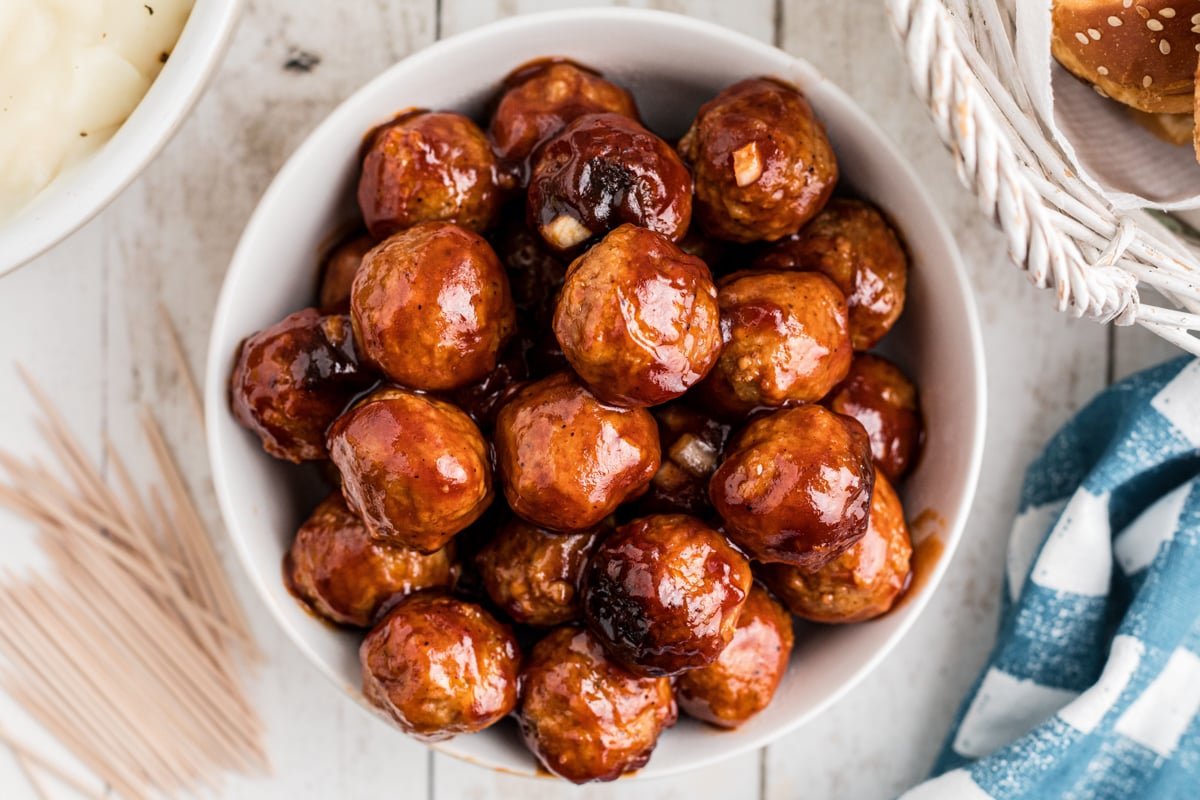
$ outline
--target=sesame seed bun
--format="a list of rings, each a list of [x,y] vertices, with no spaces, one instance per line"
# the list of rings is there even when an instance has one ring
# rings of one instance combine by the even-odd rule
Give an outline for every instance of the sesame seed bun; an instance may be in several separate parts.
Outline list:
[[[1198,60],[1195,77],[1194,107],[1193,108],[1194,119],[1200,119],[1200,60]],[[1198,162],[1200,162],[1200,125],[1193,126],[1194,147]]]
[[[1074,75],[1093,84],[1107,96],[1141,111],[1153,114],[1194,114],[1197,54],[1200,49],[1200,6],[1193,0],[1055,0],[1052,15],[1054,34],[1051,48],[1056,59]]]

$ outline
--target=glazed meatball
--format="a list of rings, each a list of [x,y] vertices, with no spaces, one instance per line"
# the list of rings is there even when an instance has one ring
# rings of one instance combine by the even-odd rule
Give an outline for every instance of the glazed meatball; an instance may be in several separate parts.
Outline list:
[[[571,264],[556,307],[552,326],[566,358],[587,387],[604,402],[631,407],[657,405],[679,397],[708,373],[718,356],[722,341],[716,289],[704,261],[686,254],[662,234],[627,224],[620,226]]]
[[[620,114],[605,113],[580,116],[541,148],[535,158],[527,200],[528,224],[538,232],[554,252],[576,253],[585,243],[626,222],[656,231],[677,242],[686,234],[691,219],[692,181],[689,171],[668,144],[633,120]]]
[[[684,712],[693,717],[723,728],[734,728],[767,707],[786,671],[793,645],[792,619],[787,611],[760,585],[754,584],[740,615],[732,640],[712,665],[679,675],[675,683],[677,701]]]
[[[787,563],[809,570],[816,570],[838,556],[866,534],[875,469],[872,464],[869,439],[860,422],[814,404],[774,412],[754,420],[735,437],[710,483],[710,497],[731,539],[758,561]]]
[[[716,407],[735,418],[758,407],[776,407],[817,401],[826,395],[849,371],[853,351],[848,336],[846,300],[830,279],[818,273],[786,271],[775,272],[743,271],[728,276],[720,282],[719,296],[723,351],[704,385],[705,394]]]
[[[620,527],[597,546],[584,572],[582,605],[587,626],[603,642],[611,655],[634,672],[647,675],[671,675],[712,664],[730,641],[752,582],[749,562],[722,535],[695,518],[685,515],[652,515]]]
[[[839,177],[834,151],[807,101],[797,89],[774,79],[757,78],[732,85],[702,107],[692,125],[679,144],[679,150],[693,170],[696,192],[696,215],[709,235],[736,242],[772,241],[796,232],[827,203]]]
[[[516,168],[521,185],[527,182],[528,160],[538,146],[576,118],[589,113],[611,112],[638,120],[638,113],[634,99],[628,92],[605,79],[595,70],[564,60],[544,60],[517,68],[504,81],[503,91],[491,120],[489,132],[496,153],[500,159]]]
[[[661,732],[675,723],[677,711],[669,679],[637,676],[608,658],[599,641],[588,631],[572,627],[557,628],[534,646],[523,672],[518,718],[524,742],[550,772],[578,784],[593,781],[609,781],[643,766],[648,760]]]
[[[297,462],[326,459],[328,455],[325,443],[326,429],[357,395],[377,379],[361,366],[357,356],[349,317],[344,314],[324,314],[310,308],[292,314],[279,323],[255,334],[242,343],[230,382],[231,407],[239,422],[261,439],[264,450],[277,458]]]
[[[649,491],[634,504],[639,516],[654,513],[682,513],[708,517],[713,511],[708,495],[709,479],[716,468],[730,434],[730,427],[704,413],[680,403],[673,403],[653,409],[653,413],[658,423],[662,463],[651,482]]]
[[[846,379],[823,401],[832,411],[858,419],[870,437],[872,455],[878,468],[893,481],[899,480],[909,471],[919,454],[923,435],[923,425],[916,387],[899,368],[882,357],[871,354],[860,354],[855,357]]]
[[[369,136],[357,192],[359,206],[369,233],[378,240],[425,221],[449,221],[481,233],[494,223],[500,207],[496,160],[485,135],[471,119],[458,113],[417,111],[408,113],[377,129]]]
[[[853,623],[875,618],[889,611],[908,583],[912,550],[911,541],[900,500],[889,482],[882,474],[878,474],[871,504],[868,530],[864,537],[832,561],[815,572],[809,572],[784,564],[763,564],[763,577],[796,616],[820,623]]]
[[[517,623],[538,626],[553,626],[574,620],[579,617],[578,585],[586,560],[600,537],[598,530],[569,533],[550,532],[519,519],[513,519],[502,526],[475,558],[476,566],[488,595],[494,603]]]
[[[363,522],[350,511],[340,493],[335,492],[325,499],[300,528],[285,559],[284,568],[291,590],[318,615],[336,624],[368,627],[391,605],[416,590],[449,587],[454,579],[453,557],[449,547],[430,554],[378,542],[369,535]]]
[[[489,451],[481,432],[465,413],[448,403],[401,389],[387,388],[372,393],[336,420],[328,434],[329,454],[342,475],[342,490],[350,508],[358,514],[376,539],[430,553],[442,548],[453,536],[476,520],[488,507],[493,498]]]
[[[515,311],[503,267],[485,239],[459,225],[429,221],[392,236],[366,254],[355,278],[351,295],[351,313],[355,336],[364,358],[397,383],[417,390],[448,390],[480,380],[496,367],[498,355],[515,330]]]
[[[905,301],[908,266],[907,255],[894,230],[875,208],[862,201],[838,198],[833,200],[799,233],[778,242],[754,262],[757,268],[817,270],[830,277],[848,299],[850,339],[856,351],[872,348],[892,327],[902,312]]]
[[[421,591],[400,602],[370,631],[360,648],[364,696],[408,733],[426,742],[443,740],[459,734],[479,731],[502,719],[516,707],[521,653],[510,630],[478,605],[438,593]]]
[[[318,301],[321,309],[342,308],[348,303],[354,278],[365,254],[375,246],[376,242],[370,236],[363,234],[342,241],[329,252],[322,265]]]
[[[585,530],[596,526],[623,502],[643,492],[660,465],[658,435],[654,419],[646,409],[628,409],[604,405],[572,375],[564,371],[526,386],[498,412],[495,434],[496,458],[505,497],[514,512],[533,524],[556,531]]]

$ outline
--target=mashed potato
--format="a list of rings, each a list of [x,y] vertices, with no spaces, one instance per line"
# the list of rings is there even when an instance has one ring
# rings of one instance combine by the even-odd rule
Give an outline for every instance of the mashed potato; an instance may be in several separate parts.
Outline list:
[[[192,0],[0,0],[0,218],[18,211],[59,174],[103,145],[136,107],[167,59],[189,14]]]

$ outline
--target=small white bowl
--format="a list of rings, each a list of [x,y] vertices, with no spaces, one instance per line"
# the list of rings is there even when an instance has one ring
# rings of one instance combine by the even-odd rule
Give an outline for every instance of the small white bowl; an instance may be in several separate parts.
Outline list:
[[[914,173],[879,129],[847,97],[810,66],[770,46],[713,25],[670,14],[623,8],[541,14],[510,19],[440,42],[400,62],[349,98],[312,133],[276,176],[246,228],[227,275],[214,321],[207,366],[206,404],[210,459],[220,506],[232,538],[260,595],[304,654],[351,697],[362,704],[357,646],[362,634],[339,632],[313,618],[288,594],[281,579],[281,559],[298,525],[321,498],[309,471],[295,468],[264,455],[257,438],[238,426],[228,408],[227,381],[236,348],[244,337],[313,302],[315,257],[325,237],[352,211],[362,134],[403,108],[418,106],[480,114],[501,78],[513,67],[541,55],[565,55],[596,68],[634,91],[648,126],[667,137],[681,135],[701,104],[730,83],[752,75],[776,75],[801,86],[824,122],[839,157],[843,184],[885,209],[904,233],[913,258],[907,309],[886,350],[918,381],[928,428],[924,456],[901,490],[909,516],[939,521],[944,552],[898,609],[877,621],[845,627],[808,627],[800,635],[789,672],[770,707],[736,731],[721,732],[686,719],[664,734],[649,764],[637,774],[648,777],[686,770],[760,746],[807,721],[854,686],[893,647],[928,602],[961,536],[981,462],[985,413],[983,351],[973,302],[956,245]],[[505,771],[534,776],[537,767],[510,724],[435,745],[444,752]]]
[[[108,142],[84,160],[61,174],[14,216],[0,220],[0,276],[38,256],[82,226],[105,207],[130,184],[169,141],[215,71],[240,13],[242,0],[197,0],[169,59],[137,107]]]

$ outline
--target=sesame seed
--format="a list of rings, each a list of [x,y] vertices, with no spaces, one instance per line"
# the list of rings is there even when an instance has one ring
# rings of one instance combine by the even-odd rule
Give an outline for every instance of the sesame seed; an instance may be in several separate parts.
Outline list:
[[[1109,16],[1107,20],[1108,24],[1112,27],[1120,27],[1123,25],[1123,21],[1119,17],[1115,16]]]
[[[1148,10],[1143,6],[1140,5],[1135,7],[1135,11],[1144,19],[1149,18],[1150,14]],[[1126,7],[1128,8],[1130,4],[1126,3]]]
[[[1109,96],[1103,88],[1098,85],[1093,85],[1093,88],[1096,93],[1102,97],[1108,98]]]
[[[1160,51],[1163,55],[1168,55],[1171,51],[1171,47],[1169,43],[1166,39],[1162,39],[1159,43],[1159,47]]]
[[[1086,35],[1078,31],[1075,35],[1078,41],[1082,44],[1088,44],[1090,41]]]
[[[1130,8],[1132,4],[1132,0],[1123,0],[1123,7],[1126,8]]]
[[[1200,33],[1200,23],[1198,23],[1192,27],[1191,31],[1195,33]]]
[[[1195,25],[1200,25],[1200,13],[1192,15],[1191,22]]]
[[[1097,69],[1097,73],[1102,76],[1108,76],[1109,72],[1108,68],[1104,66],[1098,66]]]
[[[1146,27],[1152,31],[1162,31],[1164,26],[1159,20],[1153,19],[1149,19],[1146,22]]]
[[[1092,39],[1097,41],[1101,39],[1101,32],[1098,30],[1093,28],[1089,28],[1087,32]]]
[[[1170,19],[1176,17],[1176,11],[1172,8],[1168,7],[1162,9],[1157,13],[1164,18]]]
[[[1153,81],[1152,77],[1149,75],[1145,75],[1142,80],[1142,84],[1144,88],[1148,88],[1152,85]]]

